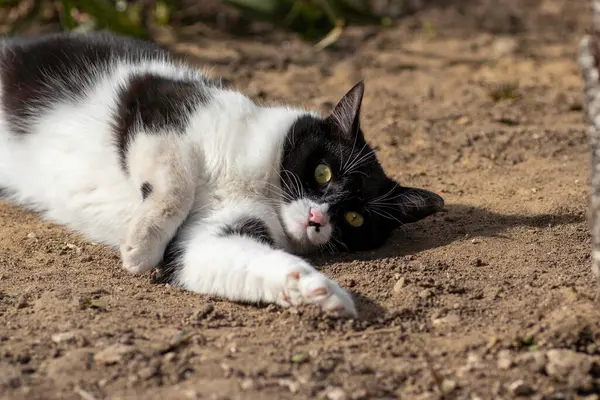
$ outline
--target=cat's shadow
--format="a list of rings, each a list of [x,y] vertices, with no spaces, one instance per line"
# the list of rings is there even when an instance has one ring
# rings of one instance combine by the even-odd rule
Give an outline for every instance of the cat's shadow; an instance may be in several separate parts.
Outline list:
[[[545,228],[550,226],[563,225],[585,222],[586,218],[585,213],[543,214],[529,216],[500,214],[482,208],[457,204],[446,205],[444,210],[415,224],[406,225],[401,229],[382,247],[373,251],[352,253],[326,254],[315,256],[313,260],[317,266],[343,261],[372,261],[415,254],[428,249],[445,246],[455,241],[467,238],[487,237],[506,238],[503,234],[508,229],[518,227]]]
[[[416,254],[425,250],[445,246],[455,241],[480,237],[493,237],[510,239],[502,234],[509,229],[518,227],[545,228],[550,226],[563,225],[585,222],[586,218],[585,213],[542,214],[530,216],[500,214],[481,208],[457,204],[447,205],[442,212],[411,225],[407,225],[396,233],[383,247],[369,252],[345,253],[315,256],[312,261],[319,267],[338,262],[348,262],[356,260],[365,261],[373,261]],[[387,312],[371,300],[354,292],[353,294],[357,299],[359,309],[367,310],[370,318],[378,318]]]

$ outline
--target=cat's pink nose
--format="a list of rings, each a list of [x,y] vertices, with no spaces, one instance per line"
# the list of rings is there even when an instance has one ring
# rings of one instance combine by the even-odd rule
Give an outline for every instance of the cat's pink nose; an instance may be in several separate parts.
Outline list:
[[[317,209],[310,209],[309,214],[309,224],[313,225],[322,226],[326,224],[327,223],[327,219],[325,214],[319,210]]]

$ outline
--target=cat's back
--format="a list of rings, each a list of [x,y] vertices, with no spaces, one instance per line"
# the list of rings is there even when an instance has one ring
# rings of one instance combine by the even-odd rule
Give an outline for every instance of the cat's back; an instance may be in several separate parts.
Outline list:
[[[28,119],[33,119],[46,109],[62,102],[76,102],[84,98],[92,88],[120,63],[136,63],[158,61],[166,62],[170,59],[167,52],[153,43],[119,36],[103,32],[85,34],[69,33],[52,34],[33,38],[5,38],[0,43],[0,98],[4,116],[14,133],[26,133]]]

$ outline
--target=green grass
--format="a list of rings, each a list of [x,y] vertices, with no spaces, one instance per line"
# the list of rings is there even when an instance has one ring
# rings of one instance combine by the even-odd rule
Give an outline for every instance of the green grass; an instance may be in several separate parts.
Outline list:
[[[367,0],[222,0],[223,4],[239,9],[247,18],[270,22],[276,26],[293,31],[308,40],[320,40],[319,46],[325,47],[336,41],[346,24],[376,24],[382,26],[389,26],[392,20],[386,16],[376,16],[372,13]],[[26,16],[13,27],[12,33],[18,33],[23,27],[35,23],[41,13],[42,6],[54,1],[60,4],[60,22],[65,30],[84,30],[107,29],[118,33],[146,39],[151,37],[147,27],[148,18],[159,24],[170,24],[170,14],[180,7],[177,0],[135,0],[131,1],[119,0],[115,2],[108,0],[34,0],[34,5]],[[84,13],[91,17],[89,22],[82,23],[74,16],[78,13]],[[19,0],[0,0],[0,6],[19,4]]]

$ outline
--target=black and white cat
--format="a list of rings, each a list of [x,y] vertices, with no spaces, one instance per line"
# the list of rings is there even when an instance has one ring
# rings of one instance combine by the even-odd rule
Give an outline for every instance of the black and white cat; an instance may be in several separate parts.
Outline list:
[[[351,89],[326,118],[300,108],[259,106],[241,93],[227,88],[172,57],[154,44],[104,33],[87,34],[57,34],[38,38],[0,39],[0,191],[7,200],[43,214],[47,218],[83,234],[91,240],[120,247],[124,269],[138,274],[159,266],[167,272],[171,282],[192,291],[238,301],[275,303],[284,306],[313,303],[325,310],[353,316],[357,313],[352,299],[347,292],[297,255],[319,248],[352,251],[379,247],[399,225],[420,220],[444,207],[442,198],[429,191],[401,186],[386,176],[359,127],[359,114],[364,88],[361,82]]]

